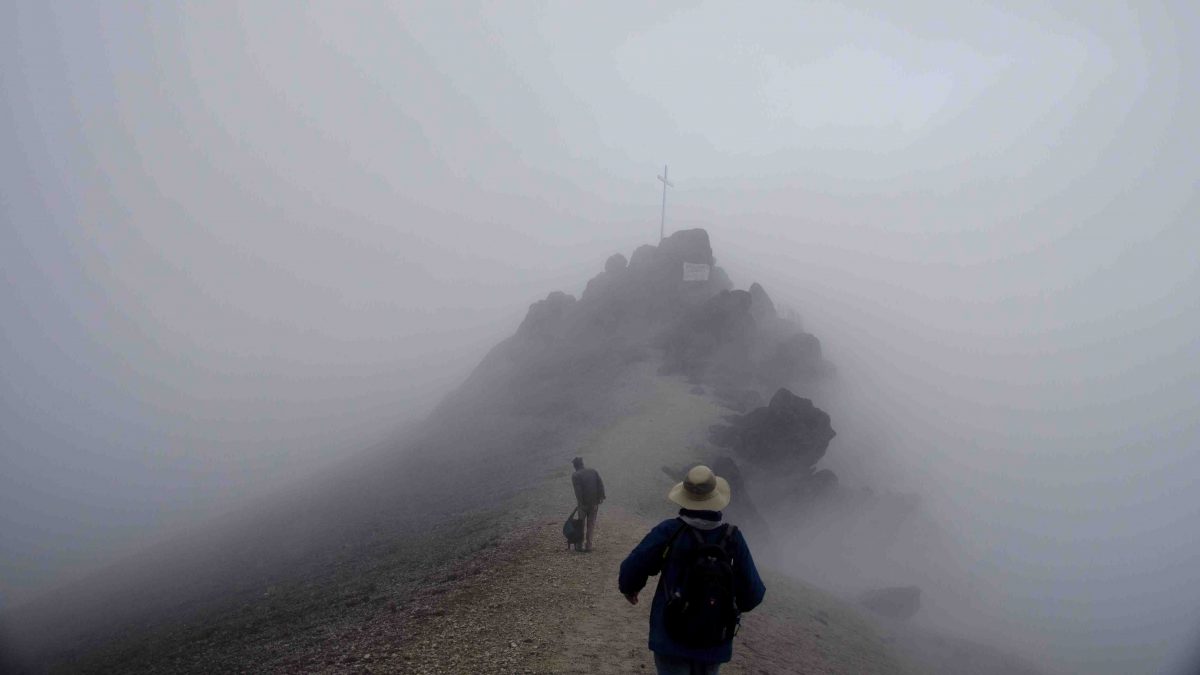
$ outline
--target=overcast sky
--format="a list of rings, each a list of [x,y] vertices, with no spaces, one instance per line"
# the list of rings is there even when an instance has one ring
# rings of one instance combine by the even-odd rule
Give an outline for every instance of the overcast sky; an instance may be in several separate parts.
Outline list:
[[[0,603],[11,602],[245,496],[313,472],[417,419],[520,321],[528,304],[555,289],[577,293],[608,256],[656,240],[661,192],[653,176],[671,163],[668,229],[702,225],[738,286],[757,280],[803,315],[840,370],[823,397],[839,432],[828,461],[849,481],[916,489],[975,555],[982,596],[1015,598],[996,619],[1046,660],[1121,670],[1117,653],[1164,670],[1200,632],[1200,274],[1197,10],[1190,3],[1065,3],[1058,9],[960,3],[869,3],[487,4],[196,3],[145,7],[16,3],[0,8],[0,276]]]

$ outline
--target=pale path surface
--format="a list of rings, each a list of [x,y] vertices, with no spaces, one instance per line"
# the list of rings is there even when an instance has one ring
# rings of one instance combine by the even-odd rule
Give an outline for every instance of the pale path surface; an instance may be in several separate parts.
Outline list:
[[[664,497],[673,481],[660,470],[663,465],[679,465],[703,453],[703,433],[725,412],[705,397],[689,395],[686,383],[657,377],[654,389],[634,411],[578,449],[564,449],[564,458],[578,453],[603,474],[609,498],[600,511],[595,552],[584,554],[566,551],[560,526],[573,501],[567,463],[543,489],[523,496],[515,507],[554,514],[507,533],[498,542],[455,565],[401,611],[340,631],[299,661],[303,670],[323,672],[497,673],[653,673],[653,660],[647,646],[649,608],[656,580],[652,578],[638,606],[630,606],[617,590],[618,564],[656,521],[673,515],[675,509]],[[763,568],[768,590],[763,606],[746,616],[726,673],[905,673],[871,625],[828,596],[799,584],[786,582]]]
[[[690,394],[691,387],[677,378],[630,378],[627,412],[578,447],[561,448],[561,467],[541,467],[548,480],[502,505],[507,521],[488,518],[435,527],[433,535],[453,541],[467,525],[494,533],[476,551],[434,571],[418,591],[364,614],[330,612],[331,618],[282,640],[263,640],[238,656],[231,672],[338,673],[653,673],[653,661],[647,645],[649,608],[657,579],[651,579],[638,606],[630,606],[616,589],[620,561],[655,523],[676,513],[664,496],[674,481],[661,470],[713,455],[704,442],[705,431],[726,412],[705,396]],[[726,674],[806,673],[851,675],[932,673],[990,675],[1031,673],[999,655],[961,641],[917,635],[866,618],[849,603],[781,575],[766,562],[766,543],[749,540],[768,588],[764,603],[744,618]],[[569,459],[578,453],[603,474],[609,498],[601,508],[594,553],[567,552],[560,526],[573,505]],[[195,672],[184,660],[177,671]],[[153,672],[172,672],[159,666]]]
[[[623,513],[603,513],[604,533],[594,553],[584,554],[565,551],[558,522],[539,524],[502,543],[492,559],[501,564],[481,570],[414,616],[400,650],[381,664],[378,652],[371,658],[376,670],[421,673],[633,673],[654,671],[652,657],[647,647],[649,603],[653,592],[653,578],[637,606],[630,606],[615,589],[619,562],[645,532],[647,523]],[[866,624],[815,591],[767,577],[768,595],[763,607],[746,616],[742,631],[736,641],[734,660],[721,671],[727,673],[906,673],[889,653],[875,632]],[[330,670],[340,670],[352,664],[342,662]]]

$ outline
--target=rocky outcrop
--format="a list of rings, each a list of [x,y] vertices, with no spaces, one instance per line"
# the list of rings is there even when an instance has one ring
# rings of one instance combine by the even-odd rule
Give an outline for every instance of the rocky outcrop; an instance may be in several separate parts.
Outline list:
[[[603,272],[590,280],[580,299],[578,323],[582,330],[617,336],[627,340],[648,341],[689,311],[730,286],[727,277],[712,265],[714,261],[707,233],[701,229],[678,231],[662,241],[658,246],[644,245],[636,249],[627,261],[623,255],[616,254],[608,258]],[[709,274],[706,280],[685,280],[684,264],[708,266]]]
[[[758,408],[744,415],[731,418],[730,425],[715,425],[710,431],[710,438],[715,445],[732,449],[739,457],[763,467],[776,467],[782,470],[810,472],[812,467],[823,457],[830,441],[836,436],[829,415],[815,406],[811,400],[797,396],[787,389],[781,388],[774,395],[767,406]]]
[[[796,382],[820,375],[825,369],[825,363],[822,357],[820,341],[810,333],[799,332],[790,334],[766,346],[763,354],[756,364],[758,380],[765,384],[776,386],[786,386]]]
[[[709,299],[702,305],[692,310],[661,336],[659,343],[664,351],[662,372],[666,374],[684,374],[696,379],[741,380],[752,367],[750,356],[757,325],[750,313],[751,295],[745,291],[733,291],[725,290]]]
[[[557,425],[567,418],[590,415],[588,408],[604,397],[615,377],[627,363],[646,358],[654,339],[710,299],[728,289],[728,279],[716,268],[707,233],[701,229],[678,231],[655,246],[640,246],[628,260],[618,252],[606,259],[603,270],[590,280],[579,298],[557,291],[532,305],[515,334],[494,347],[472,373],[467,382],[441,404],[435,414],[461,416],[470,407],[533,416],[555,415]],[[707,279],[685,280],[684,264],[707,266]]]
[[[758,322],[764,324],[777,319],[777,310],[765,290],[759,283],[755,282],[750,285],[749,292],[752,302],[752,314]]]
[[[618,274],[627,269],[628,262],[624,255],[618,253],[612,255],[606,260],[605,267],[605,273],[612,275]]]
[[[570,310],[577,302],[574,296],[558,291],[549,294],[546,298],[531,305],[525,318],[518,328],[517,335],[522,338],[531,339],[552,340],[562,337],[566,324],[565,318]]]
[[[826,369],[819,340],[813,335],[800,331],[794,322],[779,317],[774,304],[761,285],[754,282],[749,291],[725,290],[687,311],[669,328],[659,336],[658,345],[664,349],[663,374],[683,374],[694,380],[711,382],[726,390],[763,388],[769,391],[821,375]]]
[[[461,388],[440,405],[437,414],[460,415],[472,406],[529,416],[556,416],[555,425],[571,417],[587,416],[628,362],[654,357],[653,349],[661,349],[661,374],[685,374],[695,385],[706,384],[719,391],[740,393],[722,397],[731,408],[743,412],[761,404],[754,397],[821,372],[821,345],[813,336],[799,331],[791,320],[782,318],[762,285],[753,284],[749,291],[733,290],[726,274],[716,265],[708,235],[703,229],[677,231],[657,244],[638,247],[628,258],[618,253],[607,258],[602,271],[589,281],[579,298],[557,291],[532,305],[515,334],[492,349]]]

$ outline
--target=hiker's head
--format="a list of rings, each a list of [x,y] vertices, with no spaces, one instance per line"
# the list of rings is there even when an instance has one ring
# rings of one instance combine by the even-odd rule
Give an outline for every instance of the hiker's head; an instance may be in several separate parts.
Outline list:
[[[572,461],[573,466],[576,470],[583,469],[584,465],[583,459],[579,457],[575,457]]]
[[[687,472],[683,481],[675,485],[668,493],[669,500],[685,508],[695,510],[719,511],[728,506],[731,496],[730,485],[725,479],[715,475],[708,466],[698,465]]]

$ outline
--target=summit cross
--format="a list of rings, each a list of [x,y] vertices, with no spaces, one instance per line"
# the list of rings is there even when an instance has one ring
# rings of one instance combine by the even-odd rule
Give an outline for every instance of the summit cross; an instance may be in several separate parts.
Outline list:
[[[662,214],[660,224],[660,242],[662,241],[665,235],[665,210],[667,187],[674,187],[668,178],[668,169],[667,165],[664,165],[664,170],[662,174],[657,177],[663,184]]]

